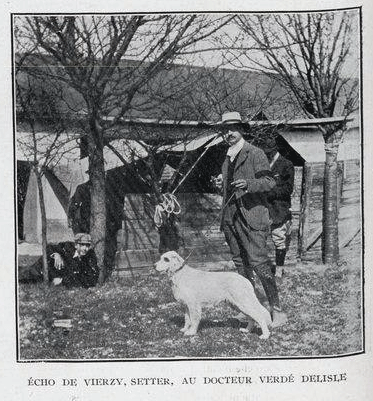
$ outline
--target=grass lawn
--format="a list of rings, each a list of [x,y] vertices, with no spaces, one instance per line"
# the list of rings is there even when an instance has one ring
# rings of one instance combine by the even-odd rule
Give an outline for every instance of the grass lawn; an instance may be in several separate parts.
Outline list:
[[[42,284],[20,284],[18,297],[19,345],[19,360],[35,360],[161,358],[208,358],[212,357],[233,358],[280,357],[335,355],[358,352],[362,350],[361,293],[361,280],[360,243],[343,250],[339,264],[330,268],[314,262],[300,263],[287,269],[287,274],[279,285],[281,301],[290,321],[284,327],[273,329],[269,340],[259,340],[259,329],[251,333],[244,333],[239,330],[238,322],[231,317],[236,312],[225,304],[205,311],[198,335],[187,338],[179,331],[183,324],[183,308],[174,300],[167,277],[154,272],[133,278],[113,277],[101,287],[90,289],[45,288]],[[68,329],[52,326],[56,315],[72,319],[72,327]]]

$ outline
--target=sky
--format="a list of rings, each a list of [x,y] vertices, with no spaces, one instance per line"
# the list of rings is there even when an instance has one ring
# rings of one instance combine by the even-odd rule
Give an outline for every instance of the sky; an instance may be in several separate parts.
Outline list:
[[[216,41],[212,43],[210,39],[198,44],[197,49],[203,50],[197,54],[185,56],[187,60],[195,65],[202,66],[207,65],[212,67],[223,66],[226,68],[232,68],[257,69],[258,65],[250,60],[246,57],[241,57],[237,54],[241,52],[231,50],[229,53],[225,50],[216,50],[206,51],[210,48],[218,45]],[[360,31],[358,14],[356,10],[350,12],[356,14],[351,27],[351,35],[350,54],[346,59],[344,67],[342,71],[343,76],[355,78],[359,78],[360,56]],[[232,22],[222,30],[222,34],[225,38],[225,43],[233,45],[237,45],[238,41],[234,40],[240,36],[240,31],[235,22]],[[264,55],[259,51],[249,53],[262,64],[267,64]],[[246,42],[247,47],[256,46],[251,42]],[[341,16],[341,12],[335,12],[334,15]],[[338,16],[337,18],[337,26],[338,24]]]

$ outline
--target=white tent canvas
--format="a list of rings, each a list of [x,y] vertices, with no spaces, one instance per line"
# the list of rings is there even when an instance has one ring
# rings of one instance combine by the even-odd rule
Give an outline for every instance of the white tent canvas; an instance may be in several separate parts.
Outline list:
[[[50,242],[68,241],[73,240],[73,235],[72,230],[68,227],[67,216],[65,211],[58,198],[52,188],[45,175],[42,179],[43,192],[44,196],[47,222],[48,222],[47,239]],[[31,171],[27,189],[27,193],[25,202],[23,218],[24,234],[25,241],[31,243],[41,243],[41,213],[39,195],[37,185],[36,177],[35,173]]]
[[[76,135],[72,133],[60,134],[57,139],[55,134],[43,132],[36,134],[37,147],[36,158],[40,164],[46,163],[67,190],[71,198],[78,185],[88,181],[88,157],[80,159],[80,151]],[[47,223],[47,241],[54,242],[72,240],[73,236],[72,230],[68,227],[67,213],[47,178],[43,176],[42,180],[46,211]],[[39,197],[35,173],[31,170],[30,177],[28,183],[23,215],[23,231],[25,241],[31,243],[41,243],[41,217]],[[126,162],[130,163],[133,161],[147,156],[145,145],[140,142],[126,139],[119,139],[111,142],[111,144]],[[33,163],[35,151],[33,133],[17,133],[17,143],[16,154],[17,160]],[[104,153],[106,171],[124,165],[119,157],[105,146]],[[51,149],[48,159],[45,161],[45,154]]]

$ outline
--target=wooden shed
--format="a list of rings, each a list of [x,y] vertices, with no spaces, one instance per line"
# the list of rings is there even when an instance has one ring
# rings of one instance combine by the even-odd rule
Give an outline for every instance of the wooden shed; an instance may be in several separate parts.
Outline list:
[[[177,164],[178,159],[183,152],[188,152],[189,162],[184,173],[191,171],[176,192],[182,211],[179,217],[183,241],[184,255],[194,248],[194,257],[199,260],[229,260],[230,256],[223,237],[219,230],[219,213],[221,205],[221,197],[215,193],[210,181],[211,176],[218,174],[225,156],[226,147],[216,137],[216,132],[212,123],[182,122],[176,126],[171,122],[156,122],[152,120],[122,122],[126,138],[117,138],[110,143],[122,156],[131,162],[135,159],[140,160],[148,156],[137,140],[129,143],[131,128],[136,124],[160,131],[178,130],[194,128],[193,138],[187,142],[171,143],[158,151],[167,153],[167,166],[162,177],[166,181]],[[299,224],[298,219],[301,212],[301,202],[304,165],[312,166],[312,182],[314,187],[311,201],[314,212],[311,216],[318,216],[315,221],[310,222],[308,232],[303,231],[304,236],[317,241],[318,219],[321,219],[320,192],[325,154],[323,138],[317,126],[323,121],[296,120],[284,122],[276,121],[252,121],[252,127],[268,124],[282,126],[277,142],[281,153],[292,161],[296,169],[295,185],[292,204],[294,219],[294,235],[297,236]],[[152,264],[158,256],[158,235],[153,219],[155,205],[149,194],[131,190],[129,186],[123,196],[123,221],[120,225],[124,228],[118,232],[118,249],[123,251],[121,261],[117,263],[122,268],[140,268]],[[345,184],[353,178],[357,186],[356,176],[360,177],[360,132],[355,120],[350,122],[340,148],[339,159],[343,166],[343,175]],[[67,216],[53,186],[46,188],[48,207],[53,215],[48,215],[48,240],[53,242],[59,239],[71,239],[72,235],[67,225]],[[78,185],[87,180],[87,160],[74,155],[68,163],[62,161],[53,169],[53,173],[64,185],[70,197]],[[22,214],[17,217],[23,221],[23,233],[25,241],[40,242],[40,229],[38,207],[34,183],[30,178],[25,197],[29,199],[23,206]],[[123,162],[107,147],[105,153],[106,169],[122,176]],[[292,243],[294,256],[298,254],[298,242],[296,238]],[[16,159],[25,161],[26,157],[19,152]],[[308,248],[311,242],[307,241],[302,248]],[[355,218],[358,226],[360,220]]]

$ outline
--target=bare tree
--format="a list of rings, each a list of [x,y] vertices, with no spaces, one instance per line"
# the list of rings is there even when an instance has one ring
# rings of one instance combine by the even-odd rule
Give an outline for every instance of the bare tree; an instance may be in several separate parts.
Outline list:
[[[331,263],[337,260],[339,253],[338,239],[337,158],[338,151],[346,126],[346,118],[358,108],[357,55],[353,53],[353,47],[358,39],[357,28],[358,21],[356,11],[320,13],[265,15],[238,15],[236,20],[243,33],[244,40],[257,48],[260,52],[244,52],[234,59],[235,63],[242,62],[243,56],[254,67],[278,76],[279,80],[290,90],[304,116],[312,119],[321,118],[342,117],[342,121],[333,122],[331,118],[328,124],[319,125],[325,142],[326,159],[324,173],[323,224],[323,259],[325,263]],[[355,69],[350,72],[348,68],[351,61],[355,61]]]
[[[89,174],[91,185],[91,233],[100,269],[99,283],[103,282],[105,275],[104,252],[106,216],[105,211],[105,179],[103,150],[107,140],[106,134],[116,127],[123,117],[135,117],[142,103],[141,90],[163,69],[186,49],[193,50],[197,43],[203,40],[226,24],[232,17],[211,17],[200,15],[190,14],[186,15],[151,15],[38,17],[18,16],[15,20],[15,34],[17,50],[27,56],[24,64],[29,73],[50,78],[64,84],[66,97],[71,96],[69,111],[79,118],[87,138],[89,159]]]
[[[161,191],[159,184],[164,164],[156,168],[160,153],[166,153],[173,150],[176,144],[180,154],[174,173],[167,186],[167,191],[172,192],[177,188],[191,161],[188,157],[187,146],[190,141],[203,133],[205,135],[217,134],[218,130],[214,127],[213,122],[219,120],[223,112],[229,110],[238,110],[244,116],[254,116],[266,108],[273,98],[273,90],[278,83],[270,77],[264,76],[255,72],[246,72],[223,68],[219,65],[214,67],[199,67],[186,63],[182,65],[170,65],[154,79],[147,83],[145,92],[142,97],[144,110],[148,116],[163,120],[162,128],[155,126],[148,127],[140,124],[133,125],[130,135],[131,139],[137,141],[138,147],[133,150],[131,159],[138,157],[138,149],[144,150],[147,156],[144,160],[148,167],[149,175],[149,186],[159,202]],[[251,132],[251,136],[263,136],[263,130],[256,129],[257,133]],[[124,136],[114,129],[113,136],[118,137]],[[107,145],[114,153],[118,153],[111,145]]]
[[[17,110],[17,119],[22,122],[27,133],[17,135],[17,146],[22,152],[30,164],[35,175],[37,184],[41,217],[42,259],[42,270],[43,280],[46,285],[49,283],[49,275],[47,259],[47,228],[46,207],[44,199],[43,178],[48,169],[51,169],[58,164],[65,154],[70,154],[72,149],[77,147],[77,143],[76,136],[72,134],[68,135],[61,135],[65,130],[64,122],[58,110],[57,102],[61,100],[61,94],[58,86],[55,85],[51,88],[46,81],[40,81],[29,76],[17,77],[16,84]],[[17,68],[16,73],[19,74],[20,70]],[[48,133],[44,132],[47,126]],[[18,61],[22,64],[22,59]]]

